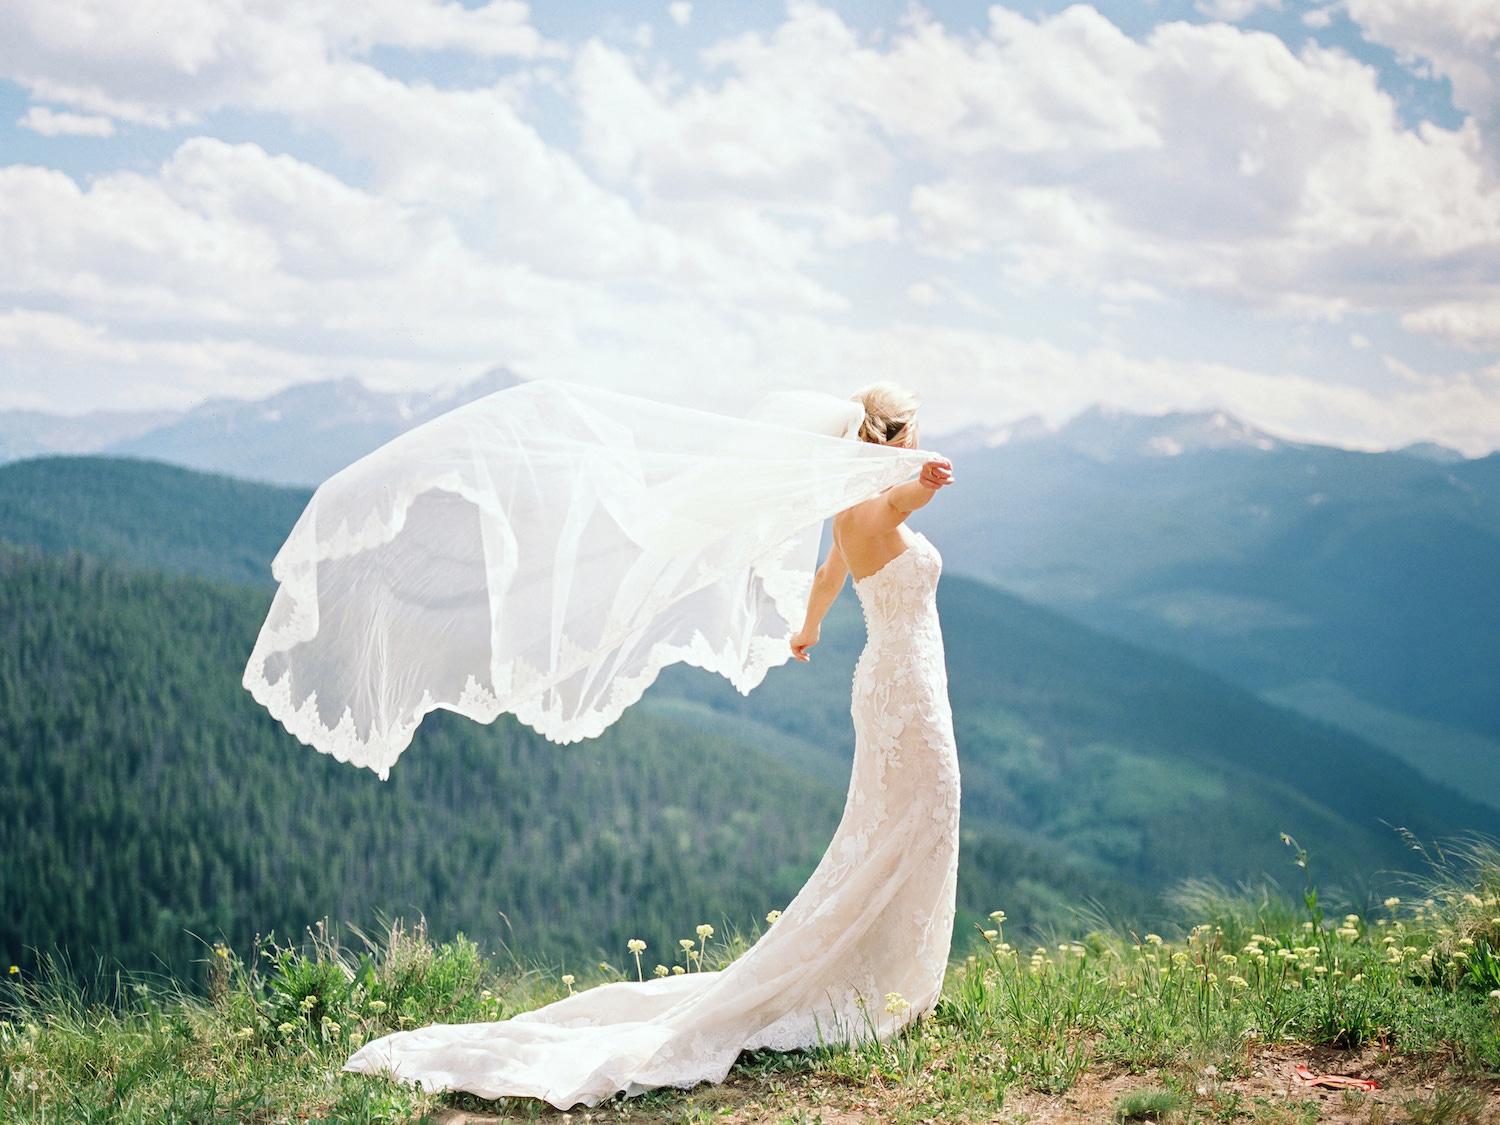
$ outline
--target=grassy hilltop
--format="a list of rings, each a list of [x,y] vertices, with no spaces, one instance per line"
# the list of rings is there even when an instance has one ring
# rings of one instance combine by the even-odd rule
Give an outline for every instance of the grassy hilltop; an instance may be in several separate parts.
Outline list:
[[[1097,931],[1051,948],[1014,947],[1000,911],[951,972],[936,1011],[883,1045],[856,1034],[808,1052],[743,1054],[724,1085],[611,1100],[582,1114],[585,1121],[684,1122],[1023,1122],[1037,1119],[1292,1123],[1437,1123],[1491,1121],[1500,1105],[1493,1083],[1500,1052],[1500,855],[1480,849],[1439,871],[1410,906],[1392,898],[1373,914],[1325,918],[1310,891],[1300,905],[1276,896],[1199,894],[1186,904],[1193,926],[1177,939]],[[493,963],[463,938],[435,945],[424,932],[394,927],[382,941],[348,947],[322,927],[304,943],[209,951],[207,999],[118,978],[92,1001],[70,976],[12,974],[0,993],[0,1109],[6,1120],[69,1122],[327,1121],[351,1123],[559,1119],[556,1110],[521,1099],[492,1102],[339,1071],[351,1049],[377,1036],[431,1022],[477,1022],[505,1018],[593,984],[647,975],[623,957],[577,976]],[[700,929],[666,971],[693,972],[726,964],[745,944]],[[1371,1088],[1320,1089],[1297,1078],[1329,1072],[1367,1081]],[[871,1001],[898,1012],[905,999],[894,994]]]

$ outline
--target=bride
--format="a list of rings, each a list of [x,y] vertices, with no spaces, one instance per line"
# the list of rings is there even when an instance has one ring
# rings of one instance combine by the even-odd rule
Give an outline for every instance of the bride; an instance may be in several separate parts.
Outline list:
[[[325,484],[298,525],[312,524],[299,551],[296,530],[275,567],[282,586],[246,673],[246,685],[304,742],[385,773],[425,711],[439,705],[489,720],[508,709],[560,742],[599,733],[674,658],[719,671],[745,690],[788,655],[786,630],[776,654],[757,642],[787,626],[786,575],[796,571],[786,544],[767,550],[766,536],[788,536],[771,516],[798,505],[796,542],[813,545],[824,514],[832,515],[832,547],[813,578],[800,629],[789,637],[790,656],[807,661],[827,611],[851,574],[869,635],[854,674],[852,708],[856,745],[849,795],[837,833],[809,881],[755,945],[725,970],[603,985],[498,1023],[432,1026],[371,1041],[349,1059],[346,1069],[491,1097],[532,1096],[564,1109],[625,1093],[723,1080],[742,1049],[785,1049],[892,1035],[935,1004],[941,990],[953,925],[958,844],[959,778],[935,593],[941,564],[937,551],[904,521],[954,479],[948,461],[916,452],[916,398],[887,382],[861,390],[846,421],[809,427],[860,439],[857,443],[803,435],[782,453],[783,426],[725,430],[684,469],[674,451],[671,513],[654,506],[647,534],[630,503],[619,498],[604,507],[647,551],[624,567],[623,589],[641,581],[643,561],[659,592],[639,598],[651,614],[601,631],[592,651],[523,677],[499,656],[500,610],[493,564],[485,565],[491,640],[486,678],[469,671],[462,693],[433,694],[439,675],[430,669],[419,701],[358,707],[364,696],[328,668],[331,652],[350,652],[348,610],[355,579],[337,567],[366,549],[402,553],[402,532],[447,529],[454,520],[423,522],[414,485],[399,515],[366,499],[372,478],[389,494],[391,462]],[[784,479],[797,504],[768,502],[740,459],[720,474],[707,462],[741,437],[745,457],[763,458],[763,476]],[[701,533],[702,501],[717,481],[743,500],[730,535]],[[659,561],[667,542],[692,560],[698,583],[673,603],[660,594],[662,575],[683,570]],[[523,504],[486,463],[486,492],[449,475],[436,486],[484,510],[494,493]],[[389,557],[372,564],[382,581],[380,623],[396,612],[426,614],[421,595],[391,589]],[[639,403],[609,399],[610,418],[616,422]],[[714,570],[707,563],[727,540],[739,544]],[[356,666],[359,683],[400,679]],[[664,487],[649,466],[638,475],[647,491]],[[652,643],[617,642],[631,624]],[[309,559],[323,564],[312,581],[296,578]],[[747,589],[753,605],[777,606],[783,613],[744,612]],[[732,612],[704,596],[723,586]],[[387,661],[390,644],[360,641]],[[611,613],[628,615],[629,605],[614,596]],[[537,431],[528,429],[522,444],[534,452]],[[442,600],[450,619],[460,590]],[[606,430],[591,416],[588,441]],[[696,511],[691,529],[671,521]]]

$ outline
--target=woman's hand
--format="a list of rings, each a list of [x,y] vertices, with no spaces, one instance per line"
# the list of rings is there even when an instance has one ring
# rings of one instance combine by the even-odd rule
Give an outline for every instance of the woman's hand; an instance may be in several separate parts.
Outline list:
[[[927,463],[923,466],[919,478],[919,482],[922,487],[935,491],[953,482],[952,465],[948,460],[935,460]]]
[[[790,644],[794,658],[799,661],[806,662],[811,660],[807,650],[819,641],[819,630],[815,629],[810,631],[805,628],[795,634],[790,640]]]

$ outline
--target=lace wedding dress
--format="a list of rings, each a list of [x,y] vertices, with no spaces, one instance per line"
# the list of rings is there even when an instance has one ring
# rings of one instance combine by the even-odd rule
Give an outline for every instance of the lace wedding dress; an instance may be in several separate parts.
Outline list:
[[[462,1089],[484,1097],[529,1096],[563,1108],[656,1087],[723,1081],[741,1050],[759,1047],[790,1049],[893,1033],[933,1006],[941,990],[953,925],[958,846],[959,778],[935,594],[941,563],[937,550],[917,535],[906,551],[855,585],[865,616],[869,640],[855,671],[852,706],[856,743],[851,785],[840,826],[812,877],[778,920],[749,951],[725,970],[605,985],[499,1023],[439,1025],[389,1036],[362,1047],[345,1069],[418,1081],[427,1089]]]

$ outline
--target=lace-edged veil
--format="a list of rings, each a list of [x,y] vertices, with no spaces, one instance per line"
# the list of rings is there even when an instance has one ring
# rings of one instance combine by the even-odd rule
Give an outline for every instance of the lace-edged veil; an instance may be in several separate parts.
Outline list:
[[[915,474],[931,454],[848,440],[861,415],[859,404],[802,392],[771,397],[747,419],[737,419],[559,382],[530,382],[494,394],[418,426],[320,485],[272,565],[279,587],[244,674],[244,686],[302,742],[385,777],[426,713],[442,707],[485,723],[508,711],[557,743],[596,736],[638,699],[663,667],[681,661],[719,673],[746,693],[790,655],[787,640],[803,617],[823,519]]]

